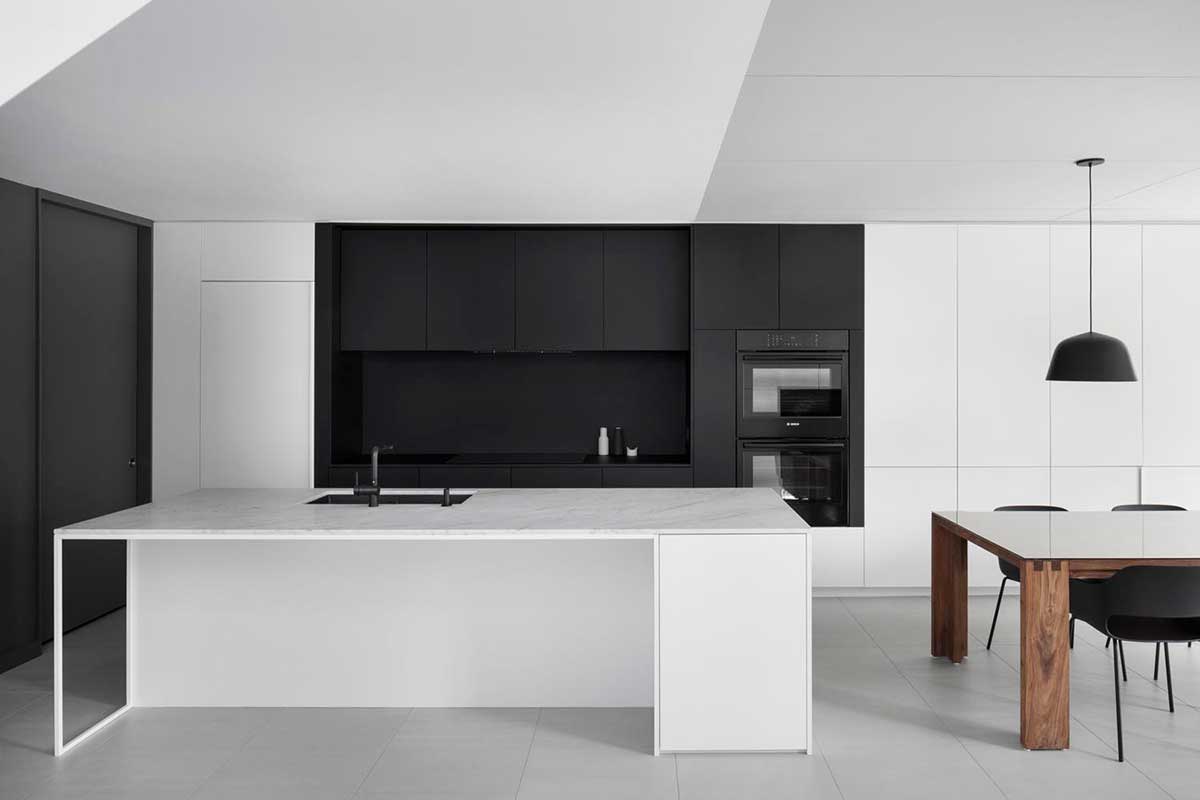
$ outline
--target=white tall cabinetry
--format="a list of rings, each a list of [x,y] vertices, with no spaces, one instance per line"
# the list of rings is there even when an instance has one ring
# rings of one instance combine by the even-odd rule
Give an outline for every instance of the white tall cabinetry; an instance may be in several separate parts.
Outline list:
[[[272,487],[312,485],[312,400],[314,225],[303,223],[164,223],[155,226],[155,432],[154,499],[202,487]]]

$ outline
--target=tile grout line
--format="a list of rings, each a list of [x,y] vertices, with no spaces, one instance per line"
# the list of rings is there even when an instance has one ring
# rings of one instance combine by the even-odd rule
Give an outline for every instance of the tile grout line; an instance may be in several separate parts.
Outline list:
[[[676,796],[677,800],[682,800],[682,793],[679,779],[678,762],[678,754],[672,754],[674,770],[676,791]]]
[[[544,708],[539,707],[533,731],[532,730],[529,746],[522,766],[522,770],[514,796],[514,800],[519,796],[523,782],[524,777],[532,750]]]
[[[822,752],[818,754],[821,760],[830,776],[838,795],[842,800],[846,800],[844,792],[842,791],[835,774],[824,753]]]
[[[224,759],[210,772],[201,780],[195,790],[188,795],[189,800],[197,796],[205,788],[214,777],[240,754],[245,751],[247,745],[263,730],[268,727],[269,724],[265,714],[262,722],[245,735],[237,747],[232,749],[228,756]]]
[[[934,715],[945,733],[951,736],[963,751],[988,779],[996,789],[1000,796],[1004,798],[1008,797],[994,777],[978,760],[958,735],[948,728],[942,716],[899,667],[883,647],[879,644],[849,607],[843,601],[843,606],[850,616],[883,655],[895,671],[910,687],[921,701]]]
[[[1168,791],[1157,781],[1128,758],[1123,762],[1127,764],[1148,780],[1151,784],[1155,786],[1167,797],[1175,800],[1175,795]],[[1099,741],[1115,753],[1107,741],[1103,738],[1083,721],[1072,715],[1072,720],[1090,733]]]
[[[411,717],[415,707],[410,707],[404,718],[396,728],[391,737],[384,745],[381,749],[377,757],[353,791],[348,798],[355,798],[359,797],[363,787],[382,759],[398,736],[401,730]]]

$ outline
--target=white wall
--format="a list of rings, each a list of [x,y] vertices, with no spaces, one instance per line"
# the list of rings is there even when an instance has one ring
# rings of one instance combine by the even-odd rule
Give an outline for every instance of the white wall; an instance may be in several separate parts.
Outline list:
[[[155,229],[153,498],[157,499],[203,487],[254,487],[312,485],[312,405],[314,225],[306,223],[204,223],[157,223]]]
[[[1200,283],[1200,225],[1100,225],[1095,230],[1095,329],[1120,337],[1129,347],[1140,381],[1126,384],[1048,384],[1043,377],[1055,343],[1087,328],[1087,226],[1078,225],[867,225],[865,274],[866,516],[862,539],[862,570],[867,587],[926,587],[929,580],[929,513],[936,508],[986,509],[1009,503],[1052,503],[1076,510],[1102,510],[1123,502],[1171,502],[1200,509],[1200,363],[1190,352],[1200,333],[1194,298]],[[971,547],[969,584],[978,587],[999,583],[994,557]],[[856,530],[841,547],[825,545],[837,558],[836,575],[853,575]]]

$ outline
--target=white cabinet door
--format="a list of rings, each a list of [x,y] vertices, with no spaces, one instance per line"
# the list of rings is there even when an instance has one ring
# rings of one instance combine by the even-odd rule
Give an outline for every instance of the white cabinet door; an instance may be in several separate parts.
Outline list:
[[[1049,466],[1049,387],[1045,377],[1050,352],[1049,307],[1049,226],[993,225],[959,227],[958,388],[959,428],[959,464],[969,466]]]
[[[865,584],[870,587],[928,587],[930,583],[930,563],[931,515],[933,511],[953,510],[956,506],[956,472],[954,468],[877,468],[865,469],[865,542]]]
[[[201,406],[200,410],[201,480],[202,487],[310,487],[312,466],[311,449],[311,369],[312,333],[311,285],[307,283],[204,282],[201,292]]]
[[[661,750],[665,752],[708,751],[795,751],[808,749],[810,701],[810,634],[808,537],[801,534],[714,534],[710,535],[661,535],[659,560],[659,717]]]
[[[985,468],[960,468],[958,475],[958,509],[972,511],[989,511],[1000,505],[1049,504],[1051,494],[1050,469],[1043,467],[1024,468],[1004,467]],[[972,587],[998,586],[1002,578],[995,555],[971,544],[968,548],[968,585]]]
[[[208,281],[220,280],[235,281],[310,281],[314,280],[315,226],[309,223],[220,222],[216,223],[204,223],[202,238],[202,279]]]
[[[1051,469],[1051,503],[1074,511],[1109,511],[1114,505],[1139,503],[1139,467],[1056,467]]]
[[[812,528],[807,535],[812,539],[812,562],[813,586],[829,588],[860,587],[864,586],[864,532],[862,528]]]
[[[1145,467],[1142,471],[1142,481],[1141,502],[1179,505],[1191,510],[1200,510],[1200,467]]]
[[[1138,383],[1095,383],[1051,382],[1051,456],[1054,466],[1136,466],[1142,462],[1142,386]],[[1129,349],[1136,371],[1141,375],[1141,229],[1138,225],[1097,226],[1094,233],[1094,330],[1120,338]],[[1054,226],[1051,230],[1051,343],[1088,330],[1088,232],[1086,226]]]
[[[1144,367],[1143,371],[1145,443],[1144,464],[1155,466],[1200,466],[1200,360],[1194,357],[1195,344],[1200,341],[1200,315],[1196,298],[1200,293],[1200,226],[1148,225],[1143,227]]]
[[[867,225],[865,235],[865,466],[953,466],[956,462],[956,230],[953,226],[923,225]]]

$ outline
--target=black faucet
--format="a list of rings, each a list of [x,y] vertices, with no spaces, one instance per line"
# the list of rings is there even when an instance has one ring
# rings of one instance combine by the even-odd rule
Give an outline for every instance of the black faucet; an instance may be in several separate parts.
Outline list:
[[[368,497],[369,507],[378,507],[379,503],[380,490],[378,468],[378,460],[380,451],[389,451],[393,449],[392,445],[382,446],[377,445],[372,447],[371,454],[371,473],[372,477],[370,486],[360,486],[356,477],[353,495],[364,495]]]

